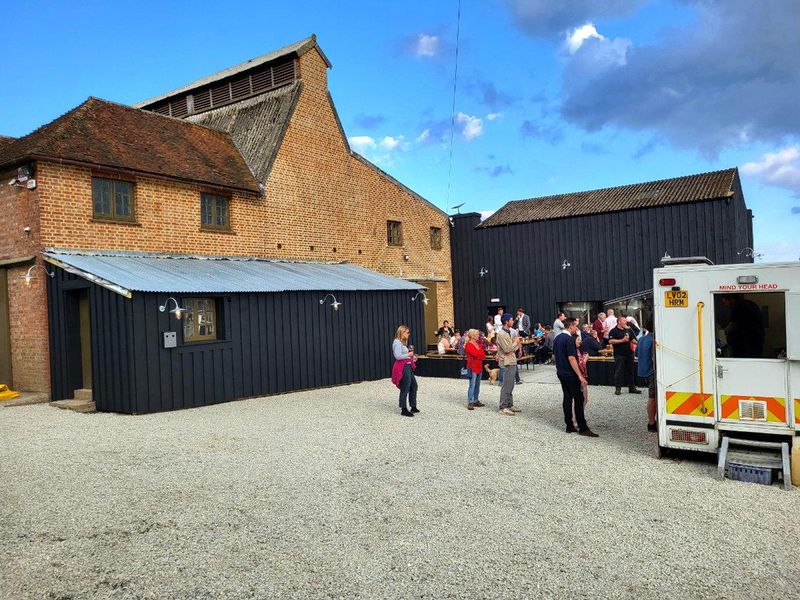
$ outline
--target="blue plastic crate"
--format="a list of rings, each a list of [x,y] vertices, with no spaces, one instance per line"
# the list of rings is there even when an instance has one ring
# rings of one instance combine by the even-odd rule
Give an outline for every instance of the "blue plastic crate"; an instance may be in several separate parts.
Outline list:
[[[730,479],[739,481],[762,484],[763,485],[772,485],[774,477],[772,468],[735,464],[732,463],[728,465],[728,475]]]

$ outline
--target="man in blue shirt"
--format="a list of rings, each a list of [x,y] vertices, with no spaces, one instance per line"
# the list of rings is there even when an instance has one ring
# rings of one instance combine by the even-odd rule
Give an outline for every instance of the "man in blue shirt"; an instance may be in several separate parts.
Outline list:
[[[565,333],[556,336],[553,342],[556,368],[558,378],[561,384],[563,395],[563,409],[567,433],[575,432],[572,419],[573,409],[578,426],[578,434],[588,437],[597,437],[599,436],[590,430],[586,422],[584,412],[584,398],[581,388],[587,383],[580,370],[577,349],[574,336],[577,332],[577,320],[573,318],[568,318],[564,320]]]
[[[638,361],[638,365],[637,370],[638,376],[646,379],[648,388],[648,400],[647,405],[648,423],[647,427],[648,431],[657,432],[656,415],[657,403],[656,405],[655,347],[652,323],[649,322],[644,325],[647,333],[640,338],[638,343],[636,352]]]

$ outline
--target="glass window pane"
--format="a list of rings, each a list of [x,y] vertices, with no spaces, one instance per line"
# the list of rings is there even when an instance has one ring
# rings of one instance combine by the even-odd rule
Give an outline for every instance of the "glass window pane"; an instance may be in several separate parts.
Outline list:
[[[111,216],[111,204],[110,200],[111,196],[111,180],[95,178],[92,180],[93,196],[93,214]]]
[[[121,217],[131,217],[131,200],[133,184],[132,183],[123,181],[114,181],[115,215]]]
[[[201,223],[204,225],[210,225],[213,223],[212,216],[212,206],[213,202],[211,197],[205,194],[201,196]]]

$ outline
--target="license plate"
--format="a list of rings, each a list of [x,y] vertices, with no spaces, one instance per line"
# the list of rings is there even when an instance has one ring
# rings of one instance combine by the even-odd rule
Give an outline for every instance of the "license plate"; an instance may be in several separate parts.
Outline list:
[[[665,292],[665,301],[664,306],[667,308],[688,308],[688,291],[682,290],[671,290]]]

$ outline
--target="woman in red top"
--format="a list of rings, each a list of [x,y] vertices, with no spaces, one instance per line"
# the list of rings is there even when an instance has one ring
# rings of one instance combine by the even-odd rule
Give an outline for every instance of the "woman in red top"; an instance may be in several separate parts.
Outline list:
[[[479,338],[480,332],[476,329],[470,329],[466,335],[468,339],[464,347],[467,360],[467,368],[469,372],[469,384],[467,397],[468,401],[468,410],[472,410],[476,407],[481,407],[486,406],[479,401],[479,394],[483,368],[483,361],[486,355],[482,346],[479,342]]]

